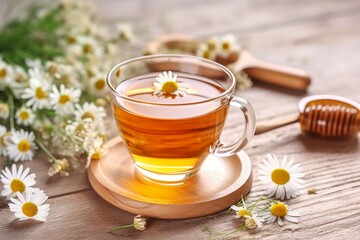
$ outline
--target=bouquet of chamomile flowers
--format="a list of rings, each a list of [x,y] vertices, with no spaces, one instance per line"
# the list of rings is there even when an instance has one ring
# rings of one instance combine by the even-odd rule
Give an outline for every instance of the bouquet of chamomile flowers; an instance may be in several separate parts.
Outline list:
[[[105,81],[107,69],[114,65],[115,57],[127,57],[125,53],[120,52],[120,45],[130,44],[135,38],[129,25],[119,23],[116,37],[113,32],[96,22],[94,8],[88,1],[63,0],[54,6],[48,7],[37,7],[30,9],[27,17],[20,21],[14,20],[7,22],[0,33],[0,156],[9,165],[15,162],[35,160],[37,151],[42,150],[47,154],[51,165],[49,171],[50,177],[56,174],[67,175],[70,168],[78,168],[82,166],[88,166],[92,160],[101,158],[106,152],[104,145],[106,134],[104,123],[107,111],[104,107],[108,104]]]

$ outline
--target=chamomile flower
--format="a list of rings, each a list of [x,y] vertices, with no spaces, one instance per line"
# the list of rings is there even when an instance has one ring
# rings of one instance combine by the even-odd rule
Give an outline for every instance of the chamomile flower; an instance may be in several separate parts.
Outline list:
[[[240,46],[237,42],[237,41],[236,37],[232,34],[230,34],[220,37],[218,53],[221,57],[225,58],[229,57],[230,54],[239,50],[240,50]]]
[[[18,125],[28,126],[32,124],[34,124],[33,123],[35,119],[35,115],[32,110],[23,106],[19,109],[18,109],[15,116],[16,116],[16,121]]]
[[[300,215],[296,212],[289,209],[287,205],[285,203],[277,201],[272,203],[267,212],[266,212],[262,215],[267,223],[274,223],[276,220],[281,227],[284,223],[284,219],[291,222],[298,223]]]
[[[4,119],[5,120],[9,118],[10,113],[10,109],[8,104],[6,103],[0,103],[0,119]]]
[[[67,88],[63,85],[60,86],[60,90],[58,90],[56,86],[53,85],[52,90],[52,91],[49,96],[50,96],[50,102],[53,107],[54,110],[61,114],[69,114],[73,113],[74,109],[74,104],[78,102],[81,94],[81,89]]]
[[[146,229],[146,225],[147,223],[145,218],[141,217],[141,215],[138,215],[134,217],[133,227],[138,230],[141,230],[142,231]]]
[[[35,136],[33,132],[27,132],[22,129],[18,130],[20,131],[13,131],[12,135],[9,138],[6,144],[7,153],[10,159],[14,160],[15,162],[22,161],[29,161],[33,160],[34,152],[37,148],[37,147],[34,142],[35,138]]]
[[[276,156],[268,154],[266,159],[263,160],[263,164],[259,164],[261,177],[260,175],[259,179],[263,182],[265,190],[265,194],[269,196],[274,196],[278,199],[288,199],[296,197],[298,195],[298,191],[301,187],[304,182],[305,181],[301,178],[305,176],[300,170],[300,164],[294,164],[294,160],[292,158],[289,162],[286,155],[280,164]]]
[[[156,95],[161,96],[165,94],[169,94],[177,96],[179,95],[182,96],[186,96],[187,92],[186,84],[177,82],[177,75],[172,73],[171,71],[166,72],[165,70],[162,74],[161,72],[158,77],[156,77],[157,82],[153,83],[155,90],[153,94]]]
[[[1,156],[5,156],[7,155],[6,146],[6,137],[8,137],[7,130],[3,125],[0,125],[0,158]]]
[[[0,56],[0,89],[2,89],[12,81],[14,77],[14,74],[13,67],[5,62]]]
[[[48,81],[44,79],[41,75],[36,76],[34,76],[38,74],[36,70],[32,71],[29,71],[33,73],[31,78],[30,76],[30,86],[24,90],[24,92],[22,96],[23,99],[28,99],[26,103],[26,107],[30,107],[34,110],[42,109],[50,107],[49,106],[49,101],[48,97],[49,85]]]
[[[129,42],[133,42],[135,38],[135,36],[133,32],[133,30],[130,24],[124,23],[118,23],[116,26],[117,29],[119,33],[119,38],[124,41]]]
[[[26,190],[30,188],[36,183],[35,179],[36,175],[33,173],[29,175],[28,174],[30,170],[31,169],[27,168],[23,171],[23,165],[20,165],[18,169],[16,168],[16,164],[12,164],[12,170],[10,171],[6,166],[5,170],[2,170],[2,174],[0,175],[1,179],[1,181],[4,185],[4,189],[1,193],[1,195],[7,197],[7,199],[11,199],[9,198],[12,197],[16,196],[16,192],[18,192],[22,193]]]
[[[104,73],[96,71],[92,77],[90,79],[88,88],[90,93],[98,97],[103,97],[107,95],[106,81],[105,79],[106,75]]]
[[[19,192],[16,193],[17,198],[12,198],[9,200],[13,203],[9,203],[10,211],[14,213],[16,217],[20,220],[34,219],[40,221],[45,222],[49,213],[50,209],[50,204],[43,204],[48,198],[48,197],[43,190],[39,190],[27,189],[23,194]]]
[[[247,215],[245,217],[245,227],[249,229],[253,229],[259,227],[260,229],[263,225],[263,223],[264,219],[260,217],[255,213],[254,212],[251,216]]]
[[[211,50],[207,44],[201,43],[203,44],[200,44],[197,50],[196,55],[200,57],[212,60],[214,60],[216,56],[216,52],[215,50]]]
[[[103,107],[99,107],[94,104],[95,103],[89,103],[87,102],[82,105],[82,106],[78,104],[76,106],[75,116],[77,120],[89,118],[95,122],[100,124],[106,115],[105,110]]]
[[[232,205],[231,208],[235,213],[235,218],[245,218],[246,216],[250,216],[252,215],[250,211],[247,209],[244,199],[242,199],[242,206],[240,206]]]
[[[52,162],[52,164],[49,169],[48,171],[48,175],[51,177],[59,173],[62,176],[68,176],[69,174],[68,170],[70,165],[67,159],[63,158],[65,159],[56,159],[56,160]]]
[[[86,167],[90,167],[89,166],[92,160],[98,160],[102,158],[107,152],[107,150],[104,146],[103,143],[103,139],[99,137],[96,137],[91,146],[88,152],[88,155]]]

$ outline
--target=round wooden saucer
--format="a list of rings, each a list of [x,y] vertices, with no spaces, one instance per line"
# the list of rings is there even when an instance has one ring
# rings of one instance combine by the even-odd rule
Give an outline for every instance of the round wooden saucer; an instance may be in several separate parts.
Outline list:
[[[171,219],[178,219],[198,217],[214,213],[225,209],[237,202],[250,191],[252,180],[252,171],[250,159],[247,154],[243,151],[238,154],[231,157],[223,158],[217,158],[210,155],[205,161],[199,172],[193,177],[181,183],[171,184],[168,185],[152,182],[144,178],[135,168],[133,161],[127,151],[120,137],[116,137],[107,143],[109,150],[108,154],[100,160],[92,161],[88,174],[91,185],[100,196],[110,203],[119,208],[132,213],[154,218]]]

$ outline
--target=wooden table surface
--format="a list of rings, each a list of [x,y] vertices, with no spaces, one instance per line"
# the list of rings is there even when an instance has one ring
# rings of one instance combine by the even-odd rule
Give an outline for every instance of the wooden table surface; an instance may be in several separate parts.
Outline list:
[[[185,0],[181,1],[169,0],[106,1],[96,0],[100,20],[110,23],[127,19],[138,23],[144,28],[145,41],[164,33],[184,33],[202,37],[231,32],[237,35],[245,47],[259,58],[267,61],[305,69],[311,74],[313,81],[307,93],[298,93],[259,84],[248,90],[235,93],[251,101],[259,120],[267,119],[296,111],[298,101],[306,95],[319,94],[336,94],[360,102],[360,2],[356,0],[339,1],[335,0],[306,0],[300,1],[290,0]],[[287,223],[282,228],[275,224],[267,225],[259,230],[238,232],[229,239],[360,239],[360,145],[358,139],[341,141],[320,139],[302,135],[299,125],[296,123],[255,137],[246,150],[252,161],[254,172],[254,180],[250,196],[255,197],[264,195],[258,176],[258,164],[268,152],[280,156],[287,155],[301,163],[305,177],[306,183],[298,198],[288,201],[291,208],[301,213],[301,222],[297,224]],[[207,225],[219,230],[233,229],[237,226],[234,218],[225,211],[205,217],[185,220],[165,220],[151,219],[147,229],[143,232],[130,229],[118,232],[120,238],[105,232],[111,227],[132,223],[134,215],[118,209],[107,203],[92,190],[87,178],[87,174],[73,174],[66,178],[48,179],[47,172],[49,165],[44,155],[39,153],[33,162],[25,163],[37,176],[37,187],[44,189],[50,197],[51,210],[47,223],[21,222],[16,221],[3,200],[0,204],[0,239],[199,239],[205,239],[208,235],[201,230]],[[229,139],[234,138],[241,128],[235,123],[239,115],[231,111],[224,136]],[[306,192],[310,188],[318,189],[317,194],[310,195]],[[1,1],[0,6],[4,6],[7,2]]]

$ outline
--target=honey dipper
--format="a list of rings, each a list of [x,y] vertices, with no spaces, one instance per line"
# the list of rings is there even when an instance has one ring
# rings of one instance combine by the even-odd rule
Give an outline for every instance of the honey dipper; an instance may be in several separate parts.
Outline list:
[[[356,136],[360,130],[360,105],[354,101],[341,97],[330,95],[314,95],[316,96],[311,96],[301,99],[298,105],[299,113],[289,115],[257,123],[256,135],[299,121],[303,132],[322,136],[323,137],[349,137]]]

